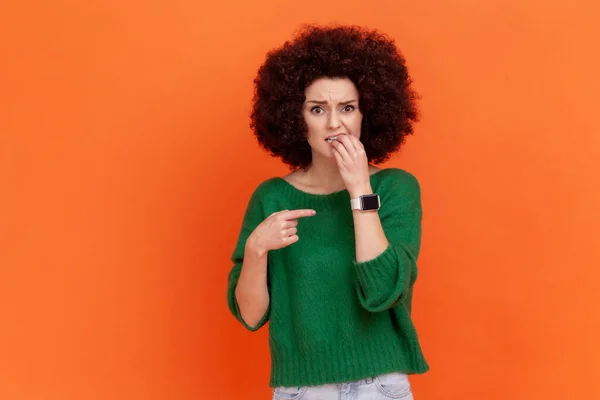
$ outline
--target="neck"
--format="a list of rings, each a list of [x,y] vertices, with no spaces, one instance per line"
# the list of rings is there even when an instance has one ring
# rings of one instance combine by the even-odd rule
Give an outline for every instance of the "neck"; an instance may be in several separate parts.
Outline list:
[[[306,171],[305,176],[312,186],[317,186],[328,192],[332,192],[343,189],[345,186],[344,182],[341,176],[335,159],[325,159],[313,156],[313,159],[311,164]]]

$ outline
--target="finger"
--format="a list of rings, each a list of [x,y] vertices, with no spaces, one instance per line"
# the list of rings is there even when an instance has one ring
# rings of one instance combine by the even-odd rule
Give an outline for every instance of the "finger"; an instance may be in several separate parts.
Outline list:
[[[356,140],[356,138],[350,135],[341,135],[338,137],[338,141],[340,141],[344,146],[349,153],[353,153],[351,152],[356,149],[355,138]]]
[[[297,232],[297,228],[295,227],[291,227],[293,228],[289,228],[284,231],[284,235],[287,237],[288,236],[292,236],[296,234]]]
[[[349,153],[347,149],[342,143],[338,143],[339,140],[338,138],[338,141],[334,141],[333,140],[332,145],[342,158],[342,159],[348,162],[352,161]]]
[[[294,220],[285,220],[284,224],[284,228],[289,228],[294,227],[298,225],[298,220],[296,219],[292,219]]]
[[[338,168],[343,165],[343,161],[342,157],[337,148],[334,148],[333,151],[334,157],[338,166]]]
[[[291,236],[284,238],[284,241],[286,244],[287,245],[297,242],[299,239],[298,235],[294,235],[292,236]]]
[[[282,217],[286,220],[290,220],[299,218],[304,217],[308,217],[316,215],[316,211],[311,209],[295,209],[297,210],[293,210],[282,212]]]
[[[355,136],[349,135],[350,139],[353,144],[355,149],[358,150],[365,147],[364,146],[363,144],[358,137],[357,139]]]

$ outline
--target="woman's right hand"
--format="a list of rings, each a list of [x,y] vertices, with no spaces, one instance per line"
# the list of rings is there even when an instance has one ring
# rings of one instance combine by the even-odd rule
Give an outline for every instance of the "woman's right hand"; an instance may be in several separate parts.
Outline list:
[[[269,251],[279,249],[291,245],[299,240],[297,233],[298,218],[314,216],[317,211],[310,209],[298,209],[294,210],[285,210],[273,213],[257,226],[248,239],[248,243],[256,251],[260,254],[265,254]]]

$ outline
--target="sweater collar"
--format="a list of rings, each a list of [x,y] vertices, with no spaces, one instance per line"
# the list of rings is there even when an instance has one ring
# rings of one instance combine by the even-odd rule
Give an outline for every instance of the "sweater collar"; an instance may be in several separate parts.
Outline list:
[[[309,208],[317,210],[322,210],[341,209],[346,208],[350,209],[350,196],[347,189],[340,190],[329,194],[317,194],[303,191],[293,185],[282,177],[274,178],[279,182],[280,186],[277,194],[288,199],[299,208]],[[378,180],[385,168],[376,172],[370,176],[371,186],[375,192]]]

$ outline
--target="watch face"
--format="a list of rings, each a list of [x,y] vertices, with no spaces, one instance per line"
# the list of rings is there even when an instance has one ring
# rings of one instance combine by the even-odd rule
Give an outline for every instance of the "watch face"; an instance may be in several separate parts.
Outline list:
[[[374,194],[372,195],[365,195],[361,197],[362,199],[362,209],[365,210],[377,210],[379,207],[379,199],[378,195]]]

